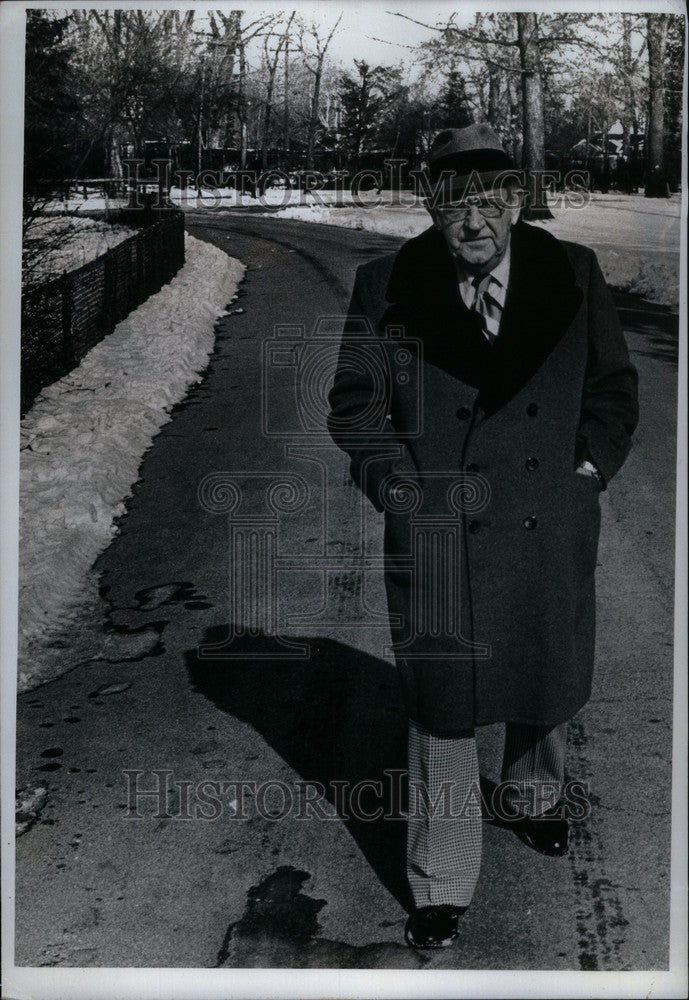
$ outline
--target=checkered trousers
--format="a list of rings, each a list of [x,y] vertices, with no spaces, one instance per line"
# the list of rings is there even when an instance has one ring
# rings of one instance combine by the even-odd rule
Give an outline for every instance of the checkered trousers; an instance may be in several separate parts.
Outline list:
[[[477,749],[473,731],[454,737],[435,736],[410,720],[408,749],[409,789],[409,812],[407,836],[407,874],[415,905],[448,904],[468,906],[472,898],[480,870],[482,838],[481,798]],[[501,781],[496,798],[501,815],[539,815],[557,802],[564,777],[567,723],[551,728],[506,724]]]

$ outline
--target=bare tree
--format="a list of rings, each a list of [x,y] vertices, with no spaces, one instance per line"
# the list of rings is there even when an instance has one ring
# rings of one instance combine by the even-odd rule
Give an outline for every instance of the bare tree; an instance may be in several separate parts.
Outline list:
[[[312,84],[308,130],[306,165],[307,170],[313,170],[316,139],[320,121],[319,106],[322,79],[325,59],[329,45],[343,17],[341,13],[331,31],[324,40],[319,34],[317,25],[312,22],[308,28],[300,21],[299,40],[299,48],[304,58],[305,64],[312,76]],[[307,43],[307,35],[312,41],[313,49]]]
[[[233,111],[237,120],[239,135],[239,166],[242,171],[246,168],[248,148],[248,132],[250,105],[247,95],[248,65],[247,48],[252,40],[266,34],[279,18],[279,14],[262,15],[247,24],[242,23],[244,10],[232,10],[226,13],[221,10],[217,10],[209,16],[211,35],[207,45],[223,49],[226,53],[225,73],[234,84]]]
[[[269,32],[264,39],[264,61],[267,73],[261,148],[261,158],[263,172],[268,168],[268,152],[270,136],[270,128],[272,116],[275,81],[280,53],[288,45],[289,31],[297,12],[293,11],[284,30],[278,37],[277,43],[271,52],[270,41],[274,36],[274,32]],[[284,95],[287,102],[287,88]]]
[[[509,148],[520,157],[522,167],[532,172],[542,171],[546,165],[545,134],[545,79],[575,69],[582,51],[606,57],[606,53],[588,29],[601,19],[601,15],[583,14],[489,13],[477,14],[469,27],[458,26],[455,14],[446,23],[432,25],[398,12],[390,12],[439,33],[438,38],[424,44],[430,53],[441,62],[455,61],[478,68],[467,74],[467,80],[474,83],[478,108],[482,116],[497,128]],[[531,217],[552,218],[550,211],[544,205],[529,205],[526,214]],[[521,98],[521,137],[515,136],[512,126],[519,91]]]
[[[84,108],[89,141],[76,172],[77,177],[95,148],[105,146],[107,174],[114,178],[122,178],[120,150],[124,142],[132,143],[137,153],[141,153],[146,132],[164,122],[166,132],[170,111],[180,82],[188,72],[194,53],[190,43],[194,12],[133,10],[77,10],[70,11],[75,57],[75,70],[82,79],[82,104]]]

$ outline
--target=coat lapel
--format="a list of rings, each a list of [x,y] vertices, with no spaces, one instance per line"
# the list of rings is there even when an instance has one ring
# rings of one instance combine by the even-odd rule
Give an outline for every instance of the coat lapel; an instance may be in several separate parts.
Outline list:
[[[486,408],[490,411],[500,408],[522,389],[542,365],[562,338],[579,309],[583,296],[563,247],[551,234],[520,222],[512,231],[510,278],[499,334],[494,346],[494,363],[491,377],[484,385]]]
[[[424,341],[424,361],[437,366],[464,382],[480,389],[479,402],[488,414],[500,409],[522,389],[545,361],[570,325],[582,301],[582,293],[563,247],[550,233],[520,222],[512,229],[509,285],[498,338],[493,346],[489,346],[474,315],[465,307],[460,295],[454,265],[441,234],[432,227],[403,245],[395,262],[387,290],[387,298],[392,303],[380,324],[402,323],[409,334]]]

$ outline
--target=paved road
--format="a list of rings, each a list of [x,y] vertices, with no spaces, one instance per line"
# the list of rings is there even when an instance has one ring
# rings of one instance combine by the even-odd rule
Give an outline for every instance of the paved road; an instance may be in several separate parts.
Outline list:
[[[589,781],[593,811],[586,823],[575,825],[571,854],[558,860],[536,856],[508,830],[486,824],[483,869],[474,903],[464,919],[461,945],[437,954],[416,955],[401,944],[407,900],[403,876],[404,821],[340,819],[332,807],[337,791],[365,779],[386,781],[405,765],[405,721],[386,644],[381,576],[374,568],[362,579],[355,558],[364,530],[371,554],[380,552],[380,521],[349,485],[345,459],[328,443],[316,454],[285,453],[285,442],[261,432],[294,411],[289,352],[261,417],[261,349],[278,324],[311,328],[318,318],[343,312],[356,265],[399,245],[392,237],[232,213],[188,216],[189,230],[248,264],[237,312],[219,322],[217,346],[204,380],[176,410],[148,453],[119,535],[97,564],[102,584],[98,615],[83,623],[82,636],[93,636],[91,661],[19,699],[18,785],[45,783],[49,797],[40,819],[18,842],[17,962],[29,965],[428,968],[662,969],[668,961],[672,633],[677,335],[673,317],[620,301],[630,345],[641,373],[641,423],[632,457],[603,500],[604,516],[599,572],[599,632],[595,696],[570,726],[569,776]],[[277,577],[233,582],[259,597],[254,631],[227,645],[232,571],[240,565],[247,574],[276,534],[269,507],[261,473],[302,476],[310,493],[276,497],[279,524]],[[263,633],[270,585],[277,589],[286,633],[311,647],[311,659],[260,657],[272,651]],[[302,781],[323,784],[330,798],[319,805],[331,819],[275,817]],[[199,484],[216,472],[232,473],[253,524],[236,527],[230,552],[227,491],[219,484],[198,499]],[[177,786],[157,814],[154,798],[139,800],[140,818],[129,816],[125,771],[137,771],[140,789],[164,784],[166,769]],[[204,779],[231,783],[218,793],[221,816],[195,819]],[[482,766],[494,778],[500,750],[499,726],[481,731]],[[198,643],[216,644],[219,658],[198,657]],[[376,807],[375,788],[362,795],[363,808]],[[250,783],[241,809],[236,781]],[[326,485],[330,499],[325,518],[319,500]],[[392,790],[385,800],[393,815],[400,813]]]

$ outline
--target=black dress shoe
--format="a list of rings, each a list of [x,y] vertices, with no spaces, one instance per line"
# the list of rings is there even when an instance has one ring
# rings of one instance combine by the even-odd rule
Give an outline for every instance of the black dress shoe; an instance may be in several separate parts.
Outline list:
[[[457,938],[459,934],[459,919],[467,908],[444,904],[438,904],[418,908],[414,910],[407,920],[405,931],[405,940],[411,947],[423,949],[436,949],[450,946]]]
[[[567,819],[561,817],[562,805],[556,806],[537,817],[522,817],[514,825],[515,832],[520,839],[530,847],[541,854],[555,857],[565,855],[568,851],[568,839],[569,829]]]

